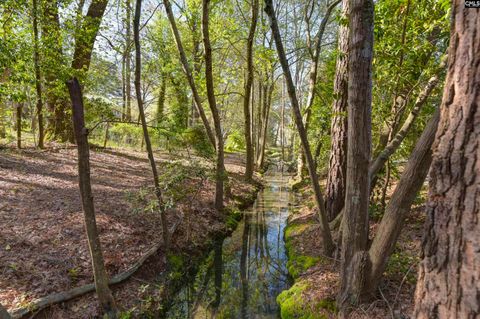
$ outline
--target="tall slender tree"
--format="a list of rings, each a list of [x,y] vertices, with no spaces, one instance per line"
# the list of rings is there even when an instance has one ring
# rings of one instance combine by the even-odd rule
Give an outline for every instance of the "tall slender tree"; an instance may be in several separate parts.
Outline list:
[[[305,155],[312,186],[314,190],[317,207],[319,211],[320,226],[322,235],[324,253],[329,257],[333,252],[333,242],[328,223],[324,202],[319,183],[310,147],[300,111],[300,107],[298,101],[295,88],[283,44],[272,0],[265,0],[265,13],[269,16],[271,29],[275,43],[277,52],[283,71],[294,117],[296,125],[301,142],[302,148]]]
[[[420,319],[455,318],[480,318],[480,222],[479,218],[480,196],[480,108],[480,10],[465,8],[465,1],[455,0],[452,6],[452,18],[448,70],[442,102],[440,121],[433,148],[434,152],[430,176],[430,186],[426,221],[416,293],[414,317]]]
[[[254,156],[251,132],[252,127],[252,123],[250,109],[250,102],[253,82],[254,78],[253,59],[253,46],[255,38],[255,34],[258,18],[259,4],[259,0],[252,0],[251,9],[251,22],[247,42],[247,62],[246,77],[243,100],[244,118],[244,130],[246,149],[246,164],[245,177],[248,182],[252,179],[254,166]]]
[[[94,276],[95,287],[100,304],[102,310],[108,318],[117,318],[117,308],[115,302],[108,284],[109,279],[105,268],[101,244],[97,227],[90,177],[90,165],[88,135],[88,130],[85,126],[84,113],[83,98],[79,81],[75,77],[67,82],[68,87],[72,103],[73,124],[75,136],[77,142],[79,186],[84,214],[88,243],[91,257]]]
[[[216,181],[215,206],[218,211],[223,211],[224,206],[223,202],[224,192],[223,188],[224,186],[224,180],[226,177],[226,173],[224,165],[224,143],[220,117],[216,101],[215,94],[215,90],[213,78],[213,70],[212,51],[209,33],[209,8],[210,0],[202,0],[202,32],[204,49],[205,65],[205,77],[206,81],[207,97],[213,120],[215,129],[216,147],[217,158],[216,161]]]
[[[138,107],[139,111],[139,116],[142,124],[143,136],[152,172],[156,198],[158,203],[162,224],[162,234],[165,246],[168,251],[170,242],[168,227],[166,217],[165,205],[163,201],[162,191],[161,191],[158,173],[149,134],[144,110],[142,89],[141,86],[141,70],[142,66],[141,59],[140,28],[140,20],[142,0],[136,0],[135,10],[133,23],[135,52],[135,78],[134,82]]]
[[[33,0],[32,5],[32,17],[34,46],[34,62],[35,76],[36,100],[36,108],[38,123],[38,143],[37,145],[41,150],[44,146],[44,133],[43,110],[43,102],[40,65],[39,46],[38,14],[38,0]]]

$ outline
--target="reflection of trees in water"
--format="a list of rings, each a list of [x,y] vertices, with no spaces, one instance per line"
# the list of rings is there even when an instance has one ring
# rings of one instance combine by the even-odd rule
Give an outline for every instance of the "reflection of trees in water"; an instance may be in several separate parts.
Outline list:
[[[170,312],[170,318],[256,318],[255,314],[263,318],[276,317],[277,306],[275,298],[278,293],[287,287],[287,280],[286,259],[283,240],[283,229],[287,212],[288,192],[283,186],[261,191],[256,205],[251,213],[246,213],[243,221],[231,238],[227,239],[226,244],[221,241],[215,243],[214,249],[200,270],[192,284],[183,295],[183,315],[178,312]]]

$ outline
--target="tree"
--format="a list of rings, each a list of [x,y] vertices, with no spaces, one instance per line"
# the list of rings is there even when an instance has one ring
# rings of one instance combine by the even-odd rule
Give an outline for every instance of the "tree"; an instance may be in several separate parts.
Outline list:
[[[349,305],[358,303],[365,278],[368,237],[368,229],[369,177],[368,172],[371,148],[371,118],[372,84],[373,32],[373,23],[374,5],[372,0],[354,0],[350,3],[349,26],[350,30],[349,41],[348,74],[348,124],[347,163],[345,205],[345,217],[343,230],[342,245],[341,289],[339,295],[339,302],[342,312],[348,312]]]
[[[265,0],[265,13],[269,16],[271,29],[275,42],[278,55],[282,68],[286,82],[287,90],[289,95],[295,121],[298,132],[301,142],[303,151],[305,155],[312,186],[314,190],[317,207],[319,211],[320,226],[323,240],[323,247],[325,255],[330,256],[333,252],[333,242],[328,224],[323,197],[321,191],[310,147],[300,111],[298,100],[296,95],[295,88],[284,48],[274,9],[273,8],[273,0]]]
[[[205,77],[208,101],[212,115],[215,130],[216,146],[217,157],[216,162],[216,180],[215,203],[215,208],[219,211],[223,211],[223,191],[224,179],[226,178],[226,174],[224,164],[224,145],[223,136],[219,113],[216,102],[213,78],[213,72],[212,51],[209,34],[209,8],[210,0],[202,0],[202,30],[205,61]]]
[[[480,223],[478,218],[480,174],[478,155],[480,151],[480,138],[479,134],[480,120],[478,109],[480,98],[479,84],[480,66],[479,44],[480,40],[480,12],[476,9],[465,8],[464,1],[456,0],[453,4],[448,69],[441,108],[440,121],[433,148],[434,152],[430,178],[430,187],[425,228],[415,301],[414,316],[419,319],[452,318],[477,318],[480,314],[480,302],[478,298],[480,294],[480,236]]]
[[[95,287],[101,308],[108,318],[116,318],[117,308],[108,284],[108,276],[105,268],[102,250],[97,227],[95,213],[92,190],[91,191],[90,170],[89,150],[88,137],[88,130],[85,126],[84,119],[84,114],[83,99],[79,81],[75,77],[67,82],[68,87],[72,103],[74,132],[77,143],[78,159],[78,163],[79,185],[83,208],[88,242],[94,275]]]
[[[131,0],[126,0],[125,4],[126,12],[126,18],[125,22],[126,26],[126,36],[124,56],[125,64],[125,102],[126,104],[124,117],[126,121],[131,121],[132,117],[131,116],[131,66],[131,7]]]
[[[36,107],[38,122],[38,129],[39,133],[38,140],[38,148],[42,149],[44,146],[44,134],[43,111],[42,86],[41,81],[40,63],[39,50],[39,43],[38,20],[38,5],[37,0],[33,0],[32,7],[33,24],[34,46],[34,58],[35,80],[35,85],[37,97]]]
[[[247,41],[247,65],[245,87],[243,101],[243,105],[245,121],[244,130],[246,149],[246,165],[245,176],[246,180],[251,181],[253,174],[254,156],[251,132],[252,124],[250,109],[250,101],[254,74],[253,65],[253,45],[257,23],[259,6],[258,0],[252,0],[251,11],[252,16]]]
[[[196,86],[192,73],[191,68],[187,59],[181,38],[176,24],[171,5],[169,0],[163,0],[164,5],[174,38],[180,58],[183,69],[186,76],[193,95],[198,112],[201,118],[205,128],[208,137],[213,146],[216,147],[216,142],[215,137],[212,131],[208,120],[205,114],[201,99]]]
[[[138,109],[139,107],[139,116],[141,121],[144,139],[149,161],[151,167],[155,190],[155,194],[157,198],[158,206],[160,211],[162,224],[162,233],[165,246],[168,251],[170,242],[167,222],[166,217],[166,213],[159,181],[158,173],[154,157],[148,130],[143,104],[141,84],[141,69],[142,65],[141,60],[140,31],[140,20],[142,0],[136,0],[136,4],[133,23],[134,33],[135,55],[135,87]]]
[[[338,44],[338,51],[336,65],[334,84],[334,102],[332,108],[333,115],[331,123],[331,143],[329,163],[326,190],[326,209],[329,221],[333,220],[339,214],[343,207],[345,202],[346,170],[347,148],[347,129],[348,125],[347,120],[348,82],[347,74],[348,70],[348,45],[349,29],[347,24],[343,22],[339,27]],[[343,21],[348,20],[349,4],[349,0],[342,0],[342,17]]]

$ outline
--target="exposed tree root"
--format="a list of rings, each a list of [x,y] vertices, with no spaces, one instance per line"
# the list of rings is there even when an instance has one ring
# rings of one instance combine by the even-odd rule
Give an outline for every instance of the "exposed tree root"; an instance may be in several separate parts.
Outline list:
[[[95,291],[95,285],[93,283],[62,292],[53,294],[31,301],[28,306],[15,309],[11,312],[11,317],[14,319],[20,319],[32,312],[42,310],[55,304],[71,300],[91,292]],[[146,260],[157,252],[163,244],[163,240],[152,246],[140,259],[125,271],[112,277],[109,282],[109,286],[120,283],[124,281],[130,277],[143,265]],[[173,225],[169,231],[170,235],[174,235],[173,234],[183,219],[183,214],[180,219]]]

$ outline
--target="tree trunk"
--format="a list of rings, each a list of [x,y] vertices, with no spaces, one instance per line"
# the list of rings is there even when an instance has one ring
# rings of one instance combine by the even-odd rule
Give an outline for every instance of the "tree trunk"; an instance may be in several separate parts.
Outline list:
[[[17,103],[16,108],[16,124],[17,144],[17,148],[20,149],[22,148],[22,114],[23,104],[21,103]]]
[[[259,147],[259,151],[258,166],[259,168],[263,168],[265,159],[265,155],[268,127],[269,117],[271,106],[272,95],[275,87],[275,83],[273,81],[268,87],[268,92],[265,92],[267,96],[262,116],[263,118],[262,124],[263,123],[261,139]],[[273,79],[273,74],[272,77]]]
[[[401,144],[413,125],[420,112],[434,88],[439,84],[439,74],[434,74],[429,80],[426,85],[419,94],[412,109],[401,127],[394,137],[371,163],[370,165],[369,172],[372,185],[371,184],[371,189],[373,189],[374,180],[379,171],[382,169],[386,162],[390,157],[398,148]],[[443,59],[439,66],[438,73],[439,73],[446,67],[446,59]]]
[[[216,143],[215,136],[212,131],[209,123],[204,111],[202,104],[201,99],[196,86],[194,80],[189,63],[187,59],[178,28],[177,28],[171,5],[169,0],[163,0],[164,5],[170,24],[174,38],[176,43],[183,69],[189,83],[195,102],[198,112],[201,118],[205,128],[208,137],[212,145],[216,148]]]
[[[131,46],[132,48],[131,39],[132,35],[131,34],[131,0],[126,0],[126,22],[125,20],[126,26],[126,32],[125,57],[125,76],[126,110],[125,119],[130,122],[132,118],[131,103],[131,98],[132,100],[131,93]]]
[[[308,133],[311,117],[313,105],[315,98],[316,94],[315,90],[316,88],[319,58],[321,50],[321,46],[323,41],[323,36],[330,17],[333,10],[338,4],[342,0],[336,0],[328,6],[324,16],[320,23],[319,29],[315,37],[315,40],[313,44],[313,48],[309,48],[311,55],[312,60],[311,62],[308,79],[308,88],[307,103],[305,107],[304,121],[305,129],[308,136]],[[298,159],[298,171],[297,173],[299,178],[302,179],[305,177],[305,156],[300,152]]]
[[[159,90],[157,105],[157,109],[156,116],[157,126],[161,126],[162,123],[164,119],[165,103],[166,89],[167,79],[167,75],[165,72],[162,76],[161,82]]]
[[[333,95],[335,99],[333,103],[332,110],[333,114],[331,128],[331,143],[329,164],[326,188],[326,209],[329,221],[334,220],[344,207],[345,199],[346,175],[347,143],[347,117],[348,83],[348,37],[349,29],[347,25],[341,24],[339,28],[338,49]],[[346,20],[349,10],[349,0],[342,0],[342,15]]]
[[[431,162],[431,147],[434,140],[438,125],[439,117],[439,109],[437,109],[430,120],[421,136],[417,142],[403,173],[388,204],[384,215],[378,228],[378,230],[369,250],[369,256],[371,264],[371,269],[369,277],[366,283],[365,294],[374,294],[385,270],[389,258],[393,252],[394,248],[403,226],[406,216],[409,211],[417,193],[421,188],[428,173]]]
[[[36,100],[36,107],[38,122],[38,131],[39,129],[38,143],[37,147],[43,150],[44,146],[44,133],[43,112],[43,108],[42,89],[40,68],[39,47],[38,17],[38,7],[37,0],[33,0],[32,9],[33,7],[33,24],[34,46],[34,62],[35,76]]]
[[[436,136],[430,178],[429,200],[427,206],[427,218],[422,246],[422,253],[415,299],[415,318],[423,319],[450,318],[480,318],[480,223],[479,219],[480,195],[480,164],[479,160],[480,148],[480,118],[479,114],[480,96],[479,83],[480,73],[480,12],[476,9],[465,8],[464,1],[454,0],[452,11],[452,22],[449,55],[449,65],[441,109],[440,121]]]
[[[247,40],[247,71],[243,104],[245,121],[244,130],[246,146],[246,162],[245,179],[250,182],[252,179],[254,167],[254,156],[252,143],[251,128],[252,124],[251,123],[250,104],[251,90],[254,77],[253,62],[253,45],[258,17],[258,11],[259,5],[258,0],[252,0],[251,10],[252,14],[251,23]]]
[[[166,216],[165,207],[162,196],[157,169],[154,157],[150,139],[146,120],[143,105],[141,86],[141,53],[139,28],[141,11],[142,0],[136,0],[136,5],[133,22],[134,28],[135,60],[135,87],[138,109],[139,107],[139,115],[143,131],[143,136],[148,155],[153,177],[154,185],[162,223],[162,234],[166,249],[168,250],[170,246],[170,241]]]
[[[275,42],[278,55],[286,81],[287,88],[291,103],[294,117],[304,153],[305,155],[312,185],[315,195],[316,203],[319,210],[320,227],[322,234],[324,253],[328,256],[332,255],[334,246],[330,231],[328,226],[328,222],[325,210],[324,201],[321,192],[317,174],[315,168],[306,132],[304,127],[299,105],[292,77],[286,56],[273,6],[272,0],[265,0],[265,13],[269,16],[271,29]]]
[[[224,206],[223,203],[223,191],[224,179],[226,178],[226,174],[224,164],[224,146],[223,137],[219,113],[217,108],[213,81],[212,50],[209,35],[209,8],[210,0],[202,0],[202,31],[205,54],[205,73],[206,81],[207,97],[214,123],[216,139],[216,149],[217,153],[216,168],[216,181],[215,204],[215,208],[219,211],[223,211]]]
[[[348,73],[348,131],[345,206],[345,220],[343,229],[342,248],[341,290],[339,296],[339,303],[342,313],[348,313],[349,306],[358,303],[368,267],[367,261],[368,225],[369,179],[368,172],[371,149],[372,60],[373,54],[373,25],[374,5],[372,0],[352,0],[350,4],[349,25],[350,29],[349,44]]]
[[[108,276],[105,269],[103,256],[96,221],[93,198],[90,179],[90,167],[88,137],[88,130],[85,126],[84,119],[84,114],[83,99],[80,85],[77,79],[73,78],[66,83],[68,87],[72,103],[74,134],[77,142],[79,185],[85,221],[85,225],[90,253],[91,257],[94,276],[95,287],[102,311],[106,314],[108,318],[116,318],[117,309],[111,292],[108,285]]]

